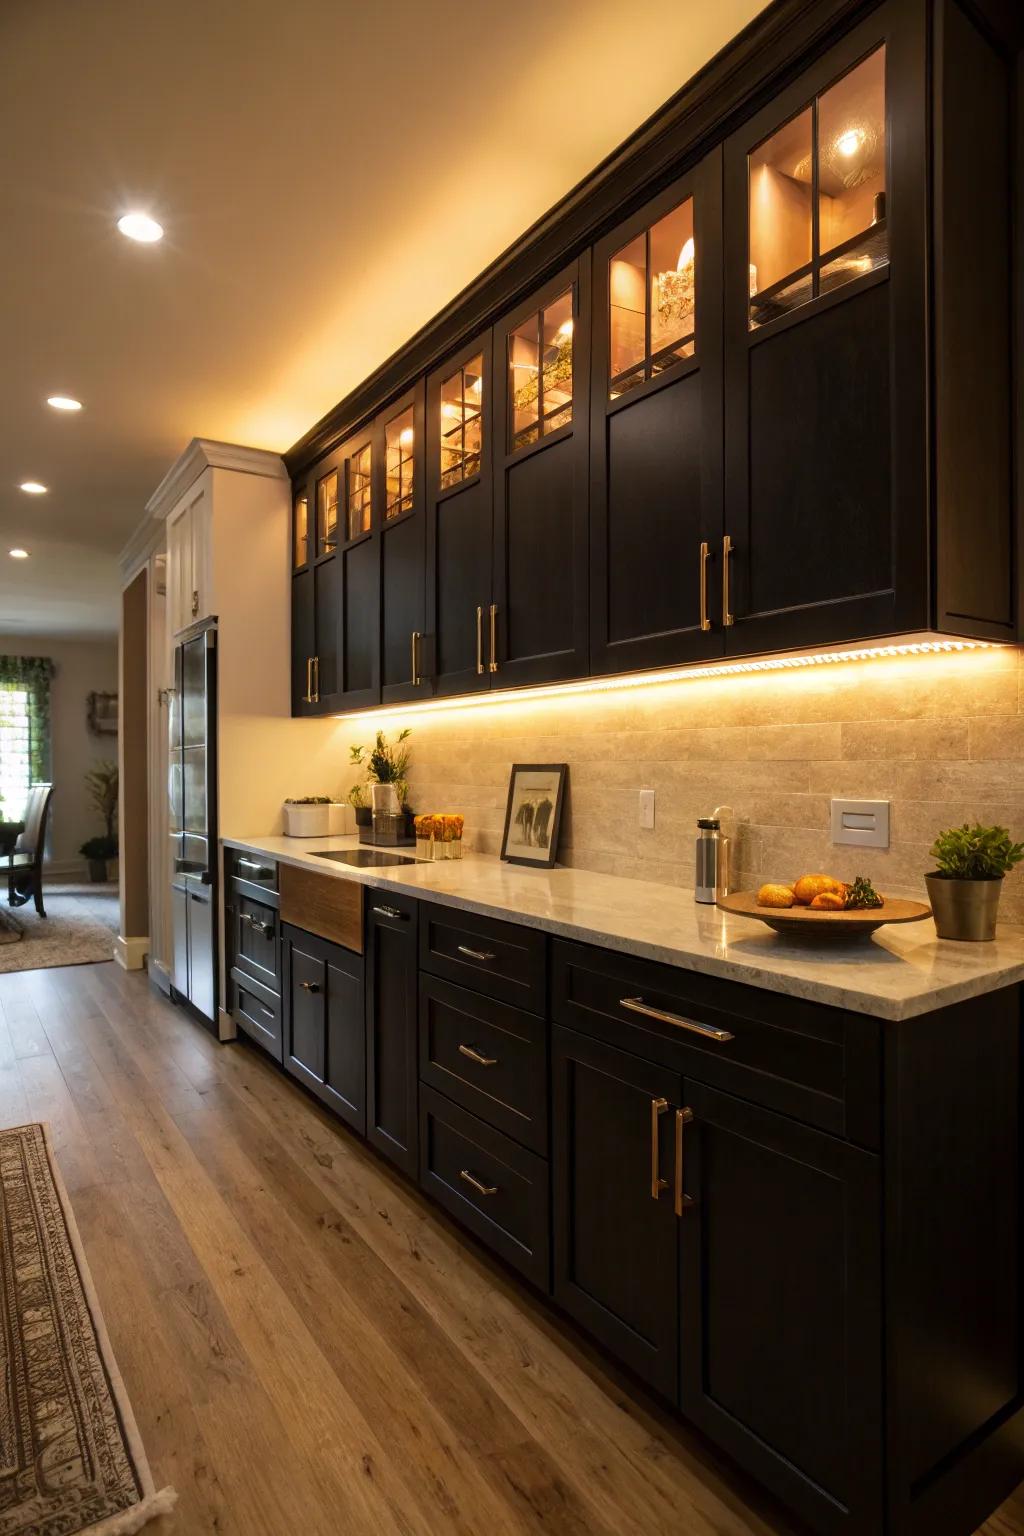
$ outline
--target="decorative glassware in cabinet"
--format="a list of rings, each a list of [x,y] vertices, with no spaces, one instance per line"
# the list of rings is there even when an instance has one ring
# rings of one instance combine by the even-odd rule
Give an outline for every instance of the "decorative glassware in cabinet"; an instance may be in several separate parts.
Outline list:
[[[367,444],[351,456],[348,462],[347,511],[347,539],[352,540],[370,531],[372,520],[372,462],[371,445]]]
[[[481,464],[483,392],[483,356],[478,354],[453,373],[441,386],[440,413],[440,481],[442,488],[447,488],[479,473]]]
[[[749,323],[752,330],[794,310],[811,300],[888,262],[885,175],[885,51],[883,45],[820,94],[812,103],[758,146],[748,157],[749,266]]]
[[[385,520],[395,519],[413,507],[415,463],[414,458],[414,410],[411,406],[386,424],[385,431],[386,469],[385,494]]]
[[[510,415],[509,448],[514,451],[571,422],[573,405],[573,294],[571,288],[545,308],[534,313],[509,335],[508,349]]]
[[[609,266],[609,398],[614,399],[694,354],[696,323],[696,256],[693,201],[690,197],[612,256]]]
[[[293,521],[293,568],[298,569],[307,563],[309,556],[309,531],[308,496],[304,493],[297,497],[294,504]]]
[[[318,481],[316,494],[317,500],[317,520],[316,541],[318,554],[323,554],[334,550],[337,540],[338,502],[338,471],[334,470]]]

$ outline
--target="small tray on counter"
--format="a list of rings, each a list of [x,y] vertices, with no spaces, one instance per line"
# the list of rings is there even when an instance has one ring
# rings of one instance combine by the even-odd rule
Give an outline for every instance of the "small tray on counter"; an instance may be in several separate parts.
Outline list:
[[[732,893],[718,898],[717,907],[730,914],[760,920],[779,933],[802,938],[849,939],[869,936],[884,924],[922,921],[931,916],[931,908],[924,903],[898,898],[885,898],[883,907],[837,911],[820,910],[797,904],[790,908],[759,906],[757,900],[757,892],[751,890]]]

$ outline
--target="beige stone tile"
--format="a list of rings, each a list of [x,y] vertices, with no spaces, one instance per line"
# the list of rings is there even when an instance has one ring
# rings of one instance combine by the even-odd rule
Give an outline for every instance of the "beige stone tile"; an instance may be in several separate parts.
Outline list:
[[[828,799],[821,795],[799,794],[780,792],[762,792],[752,798],[747,809],[751,822],[765,827],[788,826],[822,830],[829,826],[830,808]]]
[[[829,797],[892,799],[896,792],[896,764],[889,760],[867,762],[852,761],[814,763],[809,766],[807,789],[811,794],[823,794]]]
[[[896,765],[897,797],[912,800],[978,800],[999,801],[1024,792],[1024,761],[993,760],[979,762],[935,763],[901,762]]]
[[[841,725],[842,756],[847,759],[868,760],[881,758],[934,760],[961,759],[967,757],[968,735],[968,721],[948,718],[935,720],[881,720],[848,722]]]
[[[1007,826],[1016,841],[1024,840],[1024,794],[1002,801],[975,800],[899,801],[894,809],[891,827],[893,840],[926,842],[929,847],[941,830],[968,822]]]
[[[1024,717],[1019,715],[1011,719],[980,717],[971,720],[969,728],[969,755],[972,760],[1024,759]]]
[[[786,724],[763,725],[752,731],[750,740],[751,758],[762,762],[832,760],[841,757],[841,727],[834,723]]]

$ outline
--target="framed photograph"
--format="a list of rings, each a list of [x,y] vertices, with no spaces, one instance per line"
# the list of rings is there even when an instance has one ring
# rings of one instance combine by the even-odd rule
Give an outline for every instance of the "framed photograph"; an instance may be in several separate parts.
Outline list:
[[[512,767],[500,858],[510,863],[540,867],[552,867],[556,859],[567,772],[567,764],[537,765],[516,764]]]

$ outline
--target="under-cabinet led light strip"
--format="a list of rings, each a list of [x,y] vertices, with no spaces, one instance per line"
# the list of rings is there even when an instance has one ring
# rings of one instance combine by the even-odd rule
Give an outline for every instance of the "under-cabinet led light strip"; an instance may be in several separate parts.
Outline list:
[[[993,650],[1001,648],[997,643],[971,640],[920,638],[891,643],[838,649],[808,654],[784,654],[744,661],[697,664],[675,668],[517,689],[486,691],[466,696],[423,700],[404,704],[375,706],[371,709],[335,716],[340,720],[374,719],[399,715],[518,704],[525,705],[542,700],[583,696],[704,679],[761,673],[793,671],[856,661]]]

